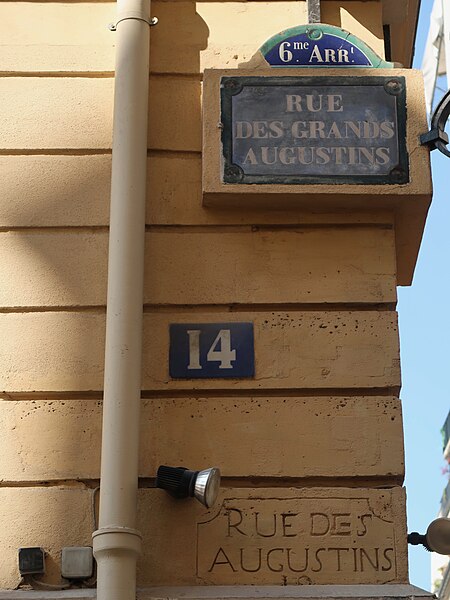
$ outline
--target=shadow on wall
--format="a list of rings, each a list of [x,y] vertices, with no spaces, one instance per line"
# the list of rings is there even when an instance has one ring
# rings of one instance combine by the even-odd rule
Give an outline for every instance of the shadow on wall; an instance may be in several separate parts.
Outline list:
[[[0,156],[0,167],[5,175],[0,203],[0,253],[3,258],[0,269],[0,328],[5,336],[0,351],[0,433],[4,443],[0,468],[0,522],[4,524],[0,538],[2,553],[0,573],[0,588],[15,588],[20,580],[17,565],[17,548],[25,546],[43,546],[46,552],[46,575],[40,579],[53,584],[60,584],[60,553],[63,546],[90,545],[93,523],[90,506],[94,481],[80,481],[98,478],[100,454],[100,403],[82,390],[97,389],[96,396],[101,394],[103,366],[105,273],[101,285],[91,286],[97,279],[96,269],[100,263],[105,272],[110,159],[109,154],[70,156],[33,154],[32,149],[28,155]]]
[[[201,73],[200,53],[208,47],[209,28],[203,19],[197,12],[197,2],[166,2],[152,2],[152,15],[158,17],[158,24],[150,30],[150,73],[155,74],[193,74],[197,75]]]
[[[384,58],[384,41],[383,28],[379,13],[380,7],[375,3],[360,3],[346,2],[344,7],[338,5],[342,3],[330,2],[325,2],[322,11],[322,17],[323,21],[342,28],[350,32],[364,40],[375,53]]]
[[[205,22],[196,11],[196,2],[161,2],[154,5],[154,13],[159,19],[158,24],[152,28],[150,38],[150,66],[149,129],[148,144],[150,152],[155,151],[201,152],[201,65],[200,52],[207,47],[209,30]]]
[[[4,528],[0,538],[2,550],[0,588],[13,588],[18,585],[17,550],[19,546],[43,546],[48,553],[46,583],[60,583],[59,557],[61,546],[89,544],[92,527],[92,490],[99,476],[101,402],[103,379],[108,214],[111,159],[109,148],[99,147],[98,140],[110,137],[110,132],[80,131],[90,117],[70,108],[81,105],[76,93],[93,95],[101,88],[109,96],[108,78],[73,77],[69,71],[66,76],[26,78],[30,81],[29,107],[38,104],[41,96],[52,97],[52,89],[58,90],[50,102],[66,108],[66,122],[61,121],[57,144],[50,137],[59,111],[40,111],[38,134],[31,143],[21,111],[10,108],[8,130],[15,131],[14,147],[3,149],[0,161],[3,183],[0,198],[0,248],[3,259],[0,269],[0,322],[5,342],[0,349],[0,409],[1,435],[7,442],[6,460],[0,464],[1,523],[14,523],[14,531]],[[207,46],[208,28],[192,2],[154,4],[160,23],[152,32],[151,39],[153,92],[156,104],[150,110],[153,146],[170,151],[198,149],[201,134],[200,51]],[[94,98],[104,116],[101,127],[108,124],[113,99]],[[80,148],[73,143],[73,129],[61,132],[71,120],[76,120],[76,139],[84,141]],[[64,96],[64,82],[69,84],[71,93]]]

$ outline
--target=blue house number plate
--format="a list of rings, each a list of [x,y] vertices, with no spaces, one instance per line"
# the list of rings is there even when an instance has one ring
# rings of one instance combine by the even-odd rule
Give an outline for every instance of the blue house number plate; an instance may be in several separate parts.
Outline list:
[[[253,323],[235,323],[170,324],[169,372],[172,378],[249,378],[254,377],[254,346]]]

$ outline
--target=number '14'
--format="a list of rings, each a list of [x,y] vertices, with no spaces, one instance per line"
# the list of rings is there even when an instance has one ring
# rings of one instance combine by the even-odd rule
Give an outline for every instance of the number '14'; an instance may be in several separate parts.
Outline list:
[[[233,368],[232,361],[236,361],[236,350],[231,350],[231,331],[228,329],[221,329],[209,349],[206,358],[209,363],[215,361],[220,362],[219,369],[229,369]],[[189,361],[188,370],[202,369],[200,362],[200,330],[188,330],[187,333],[189,337]],[[218,349],[220,344],[220,350]]]

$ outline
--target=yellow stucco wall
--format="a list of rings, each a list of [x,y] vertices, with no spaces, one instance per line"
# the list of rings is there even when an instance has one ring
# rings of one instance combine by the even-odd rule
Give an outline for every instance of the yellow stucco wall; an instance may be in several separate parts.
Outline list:
[[[313,583],[407,582],[403,451],[398,336],[395,308],[397,275],[394,213],[387,208],[343,211],[211,209],[201,206],[202,74],[205,68],[233,68],[250,59],[267,37],[306,20],[305,2],[154,2],[152,12],[160,21],[151,31],[151,53],[143,387],[140,476],[140,526],[144,533],[144,553],[139,566],[139,585],[218,583],[284,583],[279,569],[259,568],[257,577],[240,568],[214,565],[215,543],[230,495],[242,506],[256,494],[267,500],[264,510],[276,512],[281,500],[307,512],[323,504],[322,514],[342,512],[344,504],[362,523],[360,499],[374,525],[361,533],[369,559],[357,548],[358,534],[352,529],[353,563],[341,571],[333,561],[307,575]],[[0,588],[14,588],[20,582],[16,559],[19,546],[43,546],[48,553],[46,582],[60,582],[60,547],[90,544],[94,521],[92,502],[99,479],[101,399],[102,395],[114,53],[114,35],[107,26],[116,19],[114,3],[1,2],[2,46],[0,61],[0,171],[3,179],[0,200],[0,331],[0,429],[3,442],[0,457]],[[253,321],[255,327],[256,379],[181,381],[168,377],[168,323]],[[197,469],[216,462],[224,474],[224,488],[209,543],[195,528],[208,520],[207,511],[191,502],[178,505],[161,492],[147,489],[159,464],[182,463]],[[347,29],[384,55],[381,2],[323,1],[323,21]],[[328,530],[320,539],[327,548],[336,540]],[[155,544],[176,530],[176,536],[157,550]],[[184,551],[185,540],[197,548],[197,556]],[[383,542],[385,555],[375,556],[374,549]],[[349,544],[343,529],[337,542]]]

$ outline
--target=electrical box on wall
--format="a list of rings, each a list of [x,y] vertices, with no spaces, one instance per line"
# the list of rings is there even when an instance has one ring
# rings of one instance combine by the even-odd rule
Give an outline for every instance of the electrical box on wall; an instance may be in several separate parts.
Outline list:
[[[63,547],[61,555],[61,573],[64,578],[71,579],[86,579],[92,576],[93,570],[93,552],[91,547]]]
[[[45,553],[42,547],[25,547],[19,549],[18,553],[19,571],[21,575],[30,575],[45,574]]]

